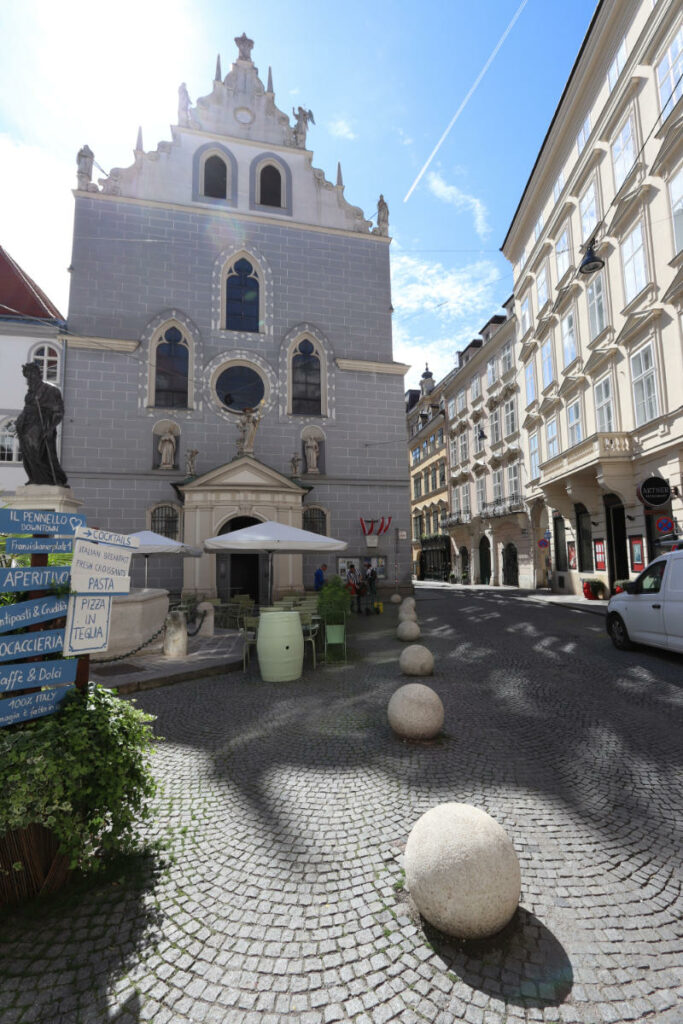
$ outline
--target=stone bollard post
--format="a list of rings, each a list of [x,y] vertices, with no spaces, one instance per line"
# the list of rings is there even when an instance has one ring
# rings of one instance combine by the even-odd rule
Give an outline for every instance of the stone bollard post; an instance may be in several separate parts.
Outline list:
[[[215,610],[214,605],[209,602],[203,602],[198,605],[197,612],[200,617],[205,614],[198,632],[199,637],[214,637],[214,616]]]
[[[164,656],[171,658],[184,658],[187,654],[187,628],[185,612],[173,611],[167,615],[165,622],[164,645]]]

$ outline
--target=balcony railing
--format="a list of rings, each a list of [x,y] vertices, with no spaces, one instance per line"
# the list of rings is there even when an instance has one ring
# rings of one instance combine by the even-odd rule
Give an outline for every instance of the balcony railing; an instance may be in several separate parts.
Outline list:
[[[482,507],[481,512],[481,516],[492,517],[497,517],[526,511],[524,502],[520,494],[514,493],[504,498],[485,503]]]
[[[597,433],[543,462],[540,467],[543,481],[562,476],[598,462],[615,459],[627,459],[635,453],[636,447],[631,435],[624,432],[610,432],[608,433]]]
[[[448,527],[466,524],[470,524],[472,516],[470,511],[463,511],[461,512],[453,513],[448,517],[446,522]]]

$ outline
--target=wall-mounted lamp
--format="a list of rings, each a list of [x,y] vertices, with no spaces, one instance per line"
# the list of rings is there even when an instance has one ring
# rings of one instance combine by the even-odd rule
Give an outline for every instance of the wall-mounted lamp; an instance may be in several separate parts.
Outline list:
[[[627,520],[631,522],[635,521],[636,516],[628,515],[627,513],[626,518]]]
[[[577,271],[583,275],[590,275],[602,269],[605,265],[605,261],[595,254],[594,247],[595,239],[591,239],[584,257]]]

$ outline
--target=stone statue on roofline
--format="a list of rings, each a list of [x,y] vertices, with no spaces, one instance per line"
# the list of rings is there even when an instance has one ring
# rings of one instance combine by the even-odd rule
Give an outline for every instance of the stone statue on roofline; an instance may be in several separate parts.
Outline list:
[[[292,112],[295,119],[295,124],[293,128],[295,143],[298,148],[305,148],[307,131],[309,122],[315,124],[313,112],[300,106],[296,109],[292,108]]]
[[[251,61],[251,51],[254,45],[254,41],[248,38],[244,32],[243,32],[242,36],[233,38],[238,48],[238,59],[240,60]]]
[[[24,467],[29,484],[66,487],[68,480],[58,460],[56,446],[56,431],[64,416],[64,406],[60,388],[43,380],[40,367],[36,361],[22,365],[22,372],[28,384],[24,407],[16,420],[16,429]]]
[[[92,179],[92,173],[94,158],[94,154],[86,143],[79,151],[77,155],[77,181],[79,190],[87,191]]]
[[[186,127],[190,125],[190,113],[191,101],[185,81],[178,87],[178,124]]]
[[[255,436],[262,415],[263,401],[255,409],[248,407],[244,409],[238,420],[238,427],[239,435],[237,445],[237,451],[239,456],[246,455],[253,455]]]

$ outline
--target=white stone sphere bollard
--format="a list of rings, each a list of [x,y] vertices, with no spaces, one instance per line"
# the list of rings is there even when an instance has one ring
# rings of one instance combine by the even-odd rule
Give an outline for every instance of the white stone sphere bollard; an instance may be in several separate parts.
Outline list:
[[[416,605],[415,597],[408,596],[403,599],[401,607],[404,608],[411,608],[415,609]]]
[[[396,634],[398,639],[402,641],[414,641],[420,638],[421,633],[419,625],[415,621],[409,620],[404,620],[399,622]]]
[[[393,593],[390,598],[390,602],[394,604],[400,604],[402,601],[401,595],[397,593]]]
[[[463,939],[476,939],[490,936],[501,930],[513,917],[519,902],[521,883],[519,862],[511,841],[503,828],[484,811],[468,804],[446,803],[430,809],[417,822],[410,833],[405,850],[406,883],[412,898],[423,917],[442,932]]]
[[[401,606],[398,611],[398,621],[417,621],[417,614],[414,608],[405,608]]]
[[[431,739],[440,733],[444,722],[444,709],[441,700],[436,692],[428,686],[418,683],[411,683],[402,686],[393,694],[388,704],[387,713],[390,726],[395,733],[409,739]]]
[[[434,666],[434,658],[429,649],[421,645],[415,644],[405,648],[401,653],[399,660],[399,666],[403,674],[415,676],[425,676],[433,674]]]

